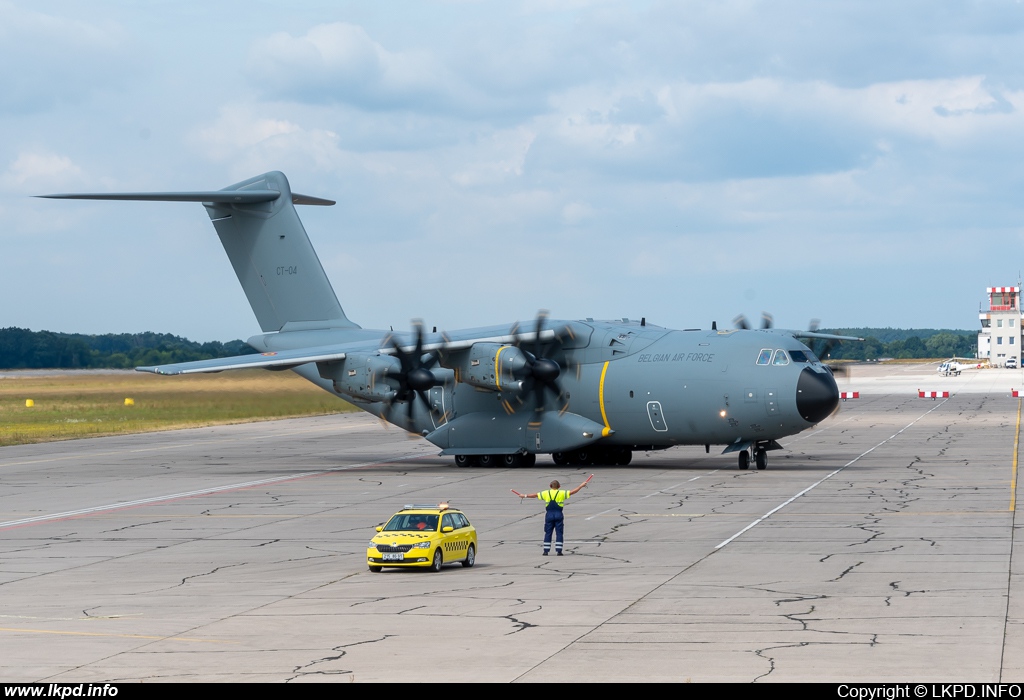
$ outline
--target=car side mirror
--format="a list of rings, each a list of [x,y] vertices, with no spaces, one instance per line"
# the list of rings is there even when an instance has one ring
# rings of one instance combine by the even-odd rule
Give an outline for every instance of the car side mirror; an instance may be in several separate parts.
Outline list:
[[[383,526],[381,525],[379,525],[375,527],[375,531],[379,533],[380,532],[383,530]]]
[[[452,532],[454,528],[451,526],[446,526],[442,528],[442,533],[447,533]]]

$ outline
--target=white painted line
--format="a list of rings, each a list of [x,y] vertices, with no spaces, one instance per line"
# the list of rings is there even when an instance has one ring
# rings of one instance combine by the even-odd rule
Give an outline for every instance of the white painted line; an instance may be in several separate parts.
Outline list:
[[[889,437],[859,455],[855,458],[774,508],[727,539],[716,546],[713,550],[717,550],[727,545],[786,506],[793,502],[819,485],[858,461],[881,446],[895,438],[926,416],[946,403],[950,399],[945,399],[930,409]]]
[[[424,456],[420,454],[409,454],[397,457],[330,469],[269,478],[191,491],[127,501],[52,514],[37,516],[4,522],[0,522],[0,530],[31,524],[59,520],[84,515],[117,510],[155,503],[170,501],[269,484],[278,483],[337,472],[351,470],[385,463],[410,459]]]

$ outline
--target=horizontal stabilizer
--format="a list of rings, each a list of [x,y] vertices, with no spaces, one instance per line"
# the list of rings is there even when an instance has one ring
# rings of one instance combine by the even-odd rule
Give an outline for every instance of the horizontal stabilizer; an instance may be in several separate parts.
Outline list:
[[[233,204],[253,204],[274,201],[282,194],[278,191],[266,189],[241,191],[231,190],[184,192],[130,193],[86,193],[39,195],[40,198],[93,200],[122,201],[155,201]],[[300,194],[292,192],[292,204],[327,206],[335,205],[335,201]]]
[[[230,370],[258,368],[286,370],[306,363],[340,361],[346,357],[345,353],[329,348],[304,348],[300,350],[274,352],[154,366],[137,367],[136,371],[146,372],[164,375],[175,375],[199,373],[212,373]]]

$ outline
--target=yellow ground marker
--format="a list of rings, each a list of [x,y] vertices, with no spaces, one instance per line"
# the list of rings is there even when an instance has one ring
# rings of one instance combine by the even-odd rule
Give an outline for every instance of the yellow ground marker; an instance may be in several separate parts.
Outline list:
[[[1009,512],[1015,512],[1016,489],[1018,465],[1018,452],[1020,435],[1021,415],[1022,398],[1018,397],[1018,409],[1015,434],[1015,438],[1013,454],[1013,460],[1011,484],[1011,496],[1009,508]]]

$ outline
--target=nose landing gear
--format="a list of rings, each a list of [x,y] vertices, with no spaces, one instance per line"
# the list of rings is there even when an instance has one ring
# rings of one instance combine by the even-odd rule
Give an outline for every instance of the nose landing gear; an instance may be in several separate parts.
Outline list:
[[[754,463],[757,470],[764,470],[768,467],[767,449],[762,445],[756,445],[752,450]],[[741,450],[738,454],[738,468],[741,470],[748,470],[750,465],[751,450]]]

